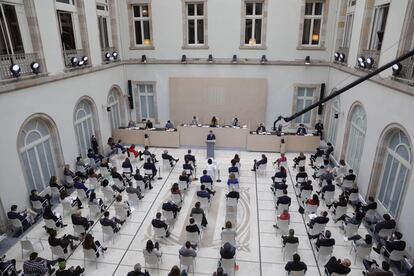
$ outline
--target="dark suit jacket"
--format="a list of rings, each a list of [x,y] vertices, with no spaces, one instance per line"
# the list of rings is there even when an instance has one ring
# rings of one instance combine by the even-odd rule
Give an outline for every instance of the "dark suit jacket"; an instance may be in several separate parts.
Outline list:
[[[188,160],[193,162],[195,165],[196,159],[195,161],[195,156],[190,154],[188,154],[184,156],[184,160]]]
[[[322,194],[323,193],[325,193],[327,191],[335,191],[335,185],[332,184],[328,185],[330,184],[326,185],[321,189]]]
[[[239,199],[240,197],[239,192],[235,191],[231,191],[225,196],[228,198],[235,198]]]
[[[197,196],[202,198],[206,198],[210,199],[211,196],[209,192],[205,191],[205,190],[203,191],[199,190],[201,191],[197,191]]]
[[[291,203],[291,198],[289,196],[285,195],[280,197],[279,197],[277,201],[277,205],[282,204],[288,204],[290,207]]]
[[[312,225],[313,224],[315,223],[322,224],[327,224],[329,222],[329,218],[328,217],[318,216],[317,217],[311,220]]]
[[[328,238],[318,238],[316,242],[316,246],[319,248],[321,246],[325,246],[327,247],[335,245],[335,239],[331,238],[327,239]]]
[[[194,224],[190,225],[187,225],[186,227],[186,231],[189,232],[196,232],[200,234],[200,230],[197,225],[198,224]]]
[[[308,174],[305,172],[299,172],[296,176],[296,181],[298,181],[298,178],[308,178]]]
[[[236,253],[236,248],[233,246],[232,246],[228,249],[230,250],[225,250],[223,246],[220,250],[220,252],[221,258],[226,259],[232,259]]]
[[[299,262],[289,261],[285,266],[285,270],[289,272],[292,271],[298,271],[307,270],[307,267],[305,263],[301,261]]]
[[[10,211],[7,213],[7,217],[10,219],[19,219],[21,221],[25,219],[26,217],[27,216],[20,214],[22,213]]]
[[[235,173],[239,172],[238,167],[235,166],[233,167],[234,166],[228,168],[229,175],[231,173]]]
[[[347,274],[352,270],[348,267],[344,266],[341,264],[339,258],[338,261],[335,257],[331,257],[331,259],[326,263],[325,267],[331,274],[335,272],[336,273],[340,274],[344,274],[345,275]]]
[[[211,176],[208,175],[204,175],[200,177],[200,183],[211,183],[212,185],[213,181],[212,179]]]
[[[257,167],[262,164],[267,164],[267,158],[262,158],[262,159],[256,162],[256,165]]]
[[[161,228],[168,229],[168,225],[163,221],[158,219],[153,219],[152,222],[152,226],[156,228]]]
[[[83,217],[79,217],[74,214],[72,214],[71,219],[73,224],[76,225],[80,225],[84,226],[84,227],[86,230],[89,226],[89,222],[87,218]]]
[[[208,134],[207,139],[208,140],[216,140],[215,134]]]
[[[297,243],[299,242],[298,237],[286,236],[282,236],[282,241],[284,245],[287,243]]]
[[[375,231],[373,231],[377,233],[382,229],[392,229],[396,227],[396,223],[395,220],[392,219],[388,221],[383,220],[385,221],[378,222],[375,226]]]
[[[110,226],[114,229],[118,228],[117,227],[117,223],[115,221],[108,218],[107,218],[103,217],[105,218],[100,219],[100,222],[102,226]]]
[[[405,250],[406,246],[406,242],[401,240],[396,240],[394,241],[386,241],[386,245],[385,246],[388,252],[389,251],[390,253],[394,250],[400,251]]]

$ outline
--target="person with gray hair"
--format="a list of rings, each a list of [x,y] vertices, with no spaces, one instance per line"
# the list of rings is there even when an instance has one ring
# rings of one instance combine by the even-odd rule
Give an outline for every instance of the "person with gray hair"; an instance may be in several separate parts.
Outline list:
[[[144,272],[140,271],[142,270],[142,266],[138,263],[134,265],[134,270],[129,272],[127,275],[128,276],[150,276],[149,272],[145,270]]]
[[[170,164],[171,168],[174,164],[174,161],[176,164],[179,160],[177,157],[177,159],[171,156],[168,152],[168,150],[164,150],[162,155],[162,159],[164,160],[168,160]]]

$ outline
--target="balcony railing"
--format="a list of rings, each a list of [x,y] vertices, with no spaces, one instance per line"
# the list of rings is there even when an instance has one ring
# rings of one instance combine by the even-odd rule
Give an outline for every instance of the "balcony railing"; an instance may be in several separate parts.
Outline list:
[[[21,76],[33,74],[32,70],[30,66],[32,62],[36,61],[39,62],[37,53],[21,53],[23,54],[18,54],[0,55],[0,76],[1,80],[11,79],[14,78],[14,77],[10,70],[10,65],[13,63],[19,65],[21,70],[20,73]],[[40,71],[42,71],[42,69],[40,66]]]
[[[406,59],[403,61],[401,63],[402,66],[401,71],[399,75],[399,78],[405,79],[407,80],[414,81],[414,56],[409,57],[411,58]]]
[[[71,60],[74,56],[75,57],[79,60],[81,60],[83,56],[84,56],[86,55],[86,51],[83,49],[77,49],[73,50],[64,50],[63,52],[64,62],[66,67],[68,68],[72,68],[73,66]]]
[[[370,57],[374,59],[374,65],[373,63],[372,69],[374,69],[378,68],[378,64],[380,57],[380,51],[378,50],[369,50],[365,49],[360,52],[360,56],[362,56],[366,59]],[[358,61],[356,61],[357,66],[358,68]]]

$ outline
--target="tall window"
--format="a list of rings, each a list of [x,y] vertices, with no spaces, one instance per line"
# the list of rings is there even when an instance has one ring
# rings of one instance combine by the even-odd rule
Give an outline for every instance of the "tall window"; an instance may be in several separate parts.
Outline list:
[[[74,0],[56,0],[56,2],[64,3],[65,4],[74,5]]]
[[[108,106],[110,109],[109,115],[111,127],[111,129],[115,129],[120,127],[121,125],[121,113],[120,102],[120,98],[117,92],[113,89],[112,89],[109,94],[108,99]]]
[[[57,12],[58,16],[59,27],[60,29],[61,39],[63,50],[74,50],[76,49],[76,45],[74,32],[74,28],[72,18],[72,13],[63,11],[59,11]]]
[[[320,42],[321,31],[323,15],[323,1],[306,1],[305,6],[305,11],[303,27],[302,41],[302,45],[310,45],[319,46]]]
[[[92,106],[90,102],[86,100],[82,100],[77,106],[75,112],[75,121],[74,123],[76,135],[78,143],[79,150],[79,154],[86,157],[88,149],[91,147],[91,135],[95,135],[94,124],[93,115],[94,117]]]
[[[205,15],[205,5],[202,1],[201,3],[186,3],[186,7],[187,39],[187,44],[196,46],[201,45],[205,45],[205,28],[206,24]]]
[[[388,211],[392,216],[396,217],[402,198],[407,180],[407,176],[411,166],[411,162],[410,143],[408,138],[403,132],[399,130],[390,138],[386,147],[386,151],[384,160],[385,162],[382,173],[380,184],[380,190],[378,195],[378,199],[381,203]]]
[[[0,50],[0,54],[7,54],[24,53],[24,49],[18,21],[15,6],[7,4],[0,4]]]
[[[299,87],[297,92],[296,103],[296,112],[298,112],[304,109],[309,106],[313,103],[314,99],[315,88]],[[300,124],[311,124],[311,111],[308,112],[300,116],[295,119],[295,123]]]
[[[354,20],[355,6],[356,2],[351,0],[348,0],[346,12],[346,17],[344,33],[342,44],[342,47],[347,48],[351,47],[350,46],[351,39],[352,33],[353,24]]]
[[[101,0],[98,2],[97,0],[96,10],[97,8],[98,20],[98,25],[100,41],[100,45],[102,50],[109,48],[111,45],[109,30],[110,29],[108,25],[110,20],[109,19],[109,9],[108,5],[107,0]]]
[[[371,28],[370,38],[369,45],[369,49],[374,50],[381,50],[384,33],[388,14],[389,7],[389,3],[385,5],[377,6],[374,9],[373,18]]]
[[[256,45],[263,45],[262,38],[263,21],[264,7],[264,1],[258,1],[255,2],[251,1],[246,1],[244,6],[245,10],[244,29],[244,44],[253,46]]]
[[[155,96],[154,85],[152,84],[138,84],[137,86],[140,110],[139,111],[140,113],[138,114],[141,119],[155,119],[156,117],[155,104]]]
[[[362,106],[358,106],[353,110],[349,127],[350,128],[349,133],[347,146],[346,159],[346,163],[357,173],[358,173],[364,142],[366,130],[366,114]]]
[[[19,136],[19,151],[25,173],[27,177],[27,182],[28,190],[36,189],[40,191],[44,190],[48,185],[49,180],[52,175],[56,175],[56,164],[53,150],[52,141],[48,126],[46,124],[41,118],[36,118],[29,121],[23,128]]]
[[[340,109],[339,100],[336,96],[336,98],[334,98],[330,105],[329,116],[327,121],[328,123],[327,141],[333,143],[331,144],[335,145],[337,137],[338,115],[340,113]]]
[[[141,46],[148,46],[152,45],[152,41],[150,27],[151,22],[150,21],[149,5],[147,4],[141,4],[139,5],[134,5],[133,8],[134,33],[135,35],[135,44]]]

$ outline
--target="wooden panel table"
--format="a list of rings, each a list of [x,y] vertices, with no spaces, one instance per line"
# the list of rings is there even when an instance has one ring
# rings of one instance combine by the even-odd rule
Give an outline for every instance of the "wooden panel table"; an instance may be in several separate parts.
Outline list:
[[[285,136],[284,135],[287,146],[286,144],[286,151],[289,152],[314,152],[316,148],[320,146],[320,137],[318,136],[305,136],[287,135],[289,136]]]
[[[250,131],[249,129],[245,128],[219,127],[217,128],[203,127],[179,126],[178,130],[180,137],[180,142],[181,146],[205,146],[206,137],[211,129],[216,137],[216,147],[227,148],[240,148],[245,149],[247,144],[247,137]]]
[[[252,133],[248,135],[247,140],[247,150],[250,151],[271,152],[280,152],[281,148],[281,137],[276,135],[268,134],[260,134]]]
[[[166,147],[177,148],[180,146],[179,133],[176,131],[155,130],[150,130],[152,131],[147,131],[149,138],[150,146],[159,147]]]
[[[135,129],[113,129],[113,137],[116,143],[120,138],[124,144],[130,144],[143,145],[144,143],[144,136],[145,130]]]

